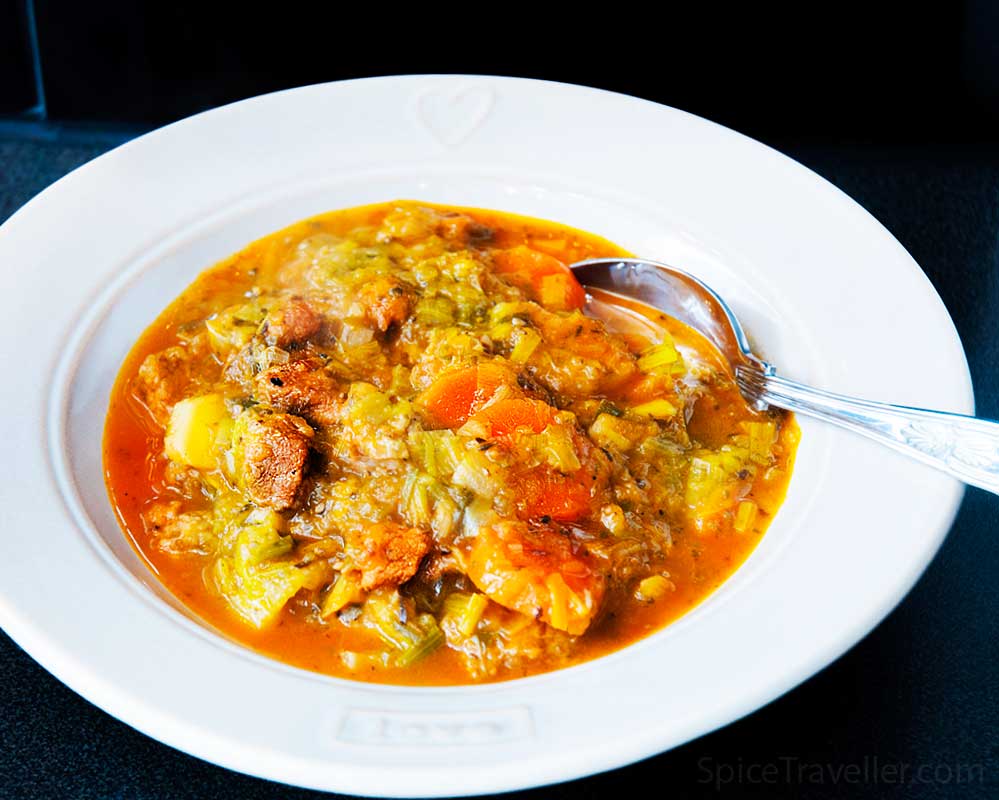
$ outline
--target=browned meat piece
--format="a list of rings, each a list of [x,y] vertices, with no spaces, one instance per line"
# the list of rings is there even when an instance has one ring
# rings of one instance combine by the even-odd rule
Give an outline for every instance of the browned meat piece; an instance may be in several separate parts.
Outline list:
[[[143,513],[143,521],[150,536],[160,550],[169,553],[191,553],[208,554],[214,545],[214,537],[211,512],[205,511],[182,512],[179,500],[151,504]]]
[[[148,355],[141,365],[133,385],[133,395],[144,404],[158,423],[165,426],[169,418],[173,405],[187,395],[187,389],[191,380],[189,361],[190,356],[185,348],[180,346],[173,346],[159,352]]]
[[[203,486],[200,473],[196,470],[168,459],[164,472],[164,481],[181,492],[186,497],[197,497],[201,494]]]
[[[264,323],[263,332],[266,343],[284,349],[295,349],[316,335],[322,326],[322,318],[304,299],[292,298],[269,313]]]
[[[240,465],[240,481],[251,499],[259,505],[281,510],[294,505],[298,489],[303,479],[304,469],[314,431],[304,420],[297,416],[254,408],[246,411],[238,418],[234,436],[234,445]]]
[[[412,302],[411,291],[400,282],[387,276],[375,279],[361,287],[358,294],[360,302],[364,306],[366,319],[384,333],[393,323],[400,324],[409,316]]]
[[[365,591],[386,585],[397,586],[412,578],[418,570],[431,545],[431,536],[429,532],[415,528],[409,528],[393,522],[382,522],[348,536],[347,543],[349,556],[353,567],[361,571],[361,586]]]
[[[257,375],[255,394],[259,400],[280,410],[301,415],[319,424],[329,425],[337,422],[341,401],[342,392],[335,378],[323,368],[325,364],[319,359],[310,357],[275,366]]]
[[[476,221],[468,215],[457,213],[448,214],[444,213],[437,225],[437,233],[443,238],[464,245],[484,245],[493,239],[493,229]]]

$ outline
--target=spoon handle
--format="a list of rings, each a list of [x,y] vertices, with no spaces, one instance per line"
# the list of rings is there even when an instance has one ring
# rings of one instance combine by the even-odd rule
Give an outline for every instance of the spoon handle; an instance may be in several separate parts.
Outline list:
[[[894,405],[858,399],[823,391],[774,375],[768,375],[753,367],[738,366],[736,370],[737,381],[746,395],[784,409],[823,420],[858,433],[908,455],[968,484],[999,494],[999,422],[956,414]]]

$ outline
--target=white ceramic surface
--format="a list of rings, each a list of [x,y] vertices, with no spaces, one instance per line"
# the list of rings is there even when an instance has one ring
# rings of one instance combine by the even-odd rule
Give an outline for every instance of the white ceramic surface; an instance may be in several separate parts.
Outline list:
[[[413,76],[319,85],[256,98],[199,115],[133,141],[79,169],[39,195],[0,228],[0,267],[10,304],[0,319],[4,356],[2,438],[10,456],[0,461],[0,625],[56,677],[108,712],[167,744],[233,769],[293,784],[359,794],[424,796],[498,791],[572,778],[624,764],[680,744],[757,709],[829,663],[875,626],[909,589],[945,537],[963,492],[958,484],[867,441],[802,420],[803,438],[787,502],[757,551],[722,589],[676,624],[624,651],[566,671],[495,685],[429,689],[371,686],[306,673],[251,653],[209,631],[167,595],[125,542],[112,516],[103,486],[99,444],[109,391],[120,361],[144,326],[203,268],[272,230],[320,211],[399,197],[502,209],[557,220],[606,236],[642,256],[674,263],[699,275],[731,301],[764,353],[789,377],[864,397],[967,413],[973,410],[970,380],[960,342],[944,307],[916,263],[876,221],[837,189],[782,155],[729,130],[668,107],[580,87],[493,77]],[[925,363],[935,364],[934,380],[925,380]]]

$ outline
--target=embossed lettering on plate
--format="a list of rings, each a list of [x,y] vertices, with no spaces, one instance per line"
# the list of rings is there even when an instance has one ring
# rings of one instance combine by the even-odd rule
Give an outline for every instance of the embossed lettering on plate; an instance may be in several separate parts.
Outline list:
[[[336,738],[349,744],[403,746],[479,745],[518,740],[533,736],[534,730],[529,710],[525,707],[512,707],[501,709],[456,713],[417,713],[370,709],[350,709],[345,713]]]
[[[445,146],[452,147],[459,145],[475,132],[487,118],[495,102],[494,92],[490,88],[479,86],[460,87],[445,89],[430,88],[421,92],[416,98],[416,116],[421,125],[438,141]]]

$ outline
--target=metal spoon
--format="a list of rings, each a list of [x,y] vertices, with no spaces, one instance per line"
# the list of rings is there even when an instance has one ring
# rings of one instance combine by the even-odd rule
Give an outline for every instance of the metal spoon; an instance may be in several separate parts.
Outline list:
[[[570,266],[581,284],[608,291],[646,303],[680,320],[706,336],[729,361],[742,395],[760,411],[771,405],[823,420],[858,433],[916,459],[966,483],[999,494],[999,423],[952,413],[906,407],[858,399],[820,390],[776,375],[776,368],[753,353],[743,329],[733,312],[716,292],[692,275],[662,263],[638,259],[613,258],[584,260]]]

